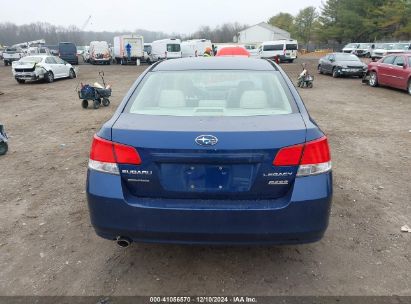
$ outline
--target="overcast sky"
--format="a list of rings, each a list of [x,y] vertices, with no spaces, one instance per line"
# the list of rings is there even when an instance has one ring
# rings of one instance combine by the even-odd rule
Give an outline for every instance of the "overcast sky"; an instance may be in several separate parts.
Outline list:
[[[91,20],[85,30],[103,31],[132,30],[139,28],[155,31],[174,32],[189,34],[197,30],[200,25],[208,25],[212,27],[227,22],[238,22],[252,25],[266,20],[279,12],[288,12],[295,15],[300,9],[310,5],[320,8],[322,0],[204,0],[120,0],[116,1],[94,0],[70,0],[66,1],[56,0],[19,0],[15,1],[1,1],[0,16],[0,22],[10,22],[18,24],[23,24],[40,21],[65,26],[73,24],[81,28],[90,14]]]

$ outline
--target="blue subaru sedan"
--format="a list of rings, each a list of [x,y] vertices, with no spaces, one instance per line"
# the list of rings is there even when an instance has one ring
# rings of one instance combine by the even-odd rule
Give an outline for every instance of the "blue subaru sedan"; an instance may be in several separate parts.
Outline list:
[[[132,242],[147,242],[201,244],[284,244],[313,242],[322,238],[328,224],[332,195],[332,179],[330,153],[326,137],[309,115],[294,86],[282,69],[269,59],[221,58],[192,58],[163,61],[149,67],[136,81],[113,116],[94,137],[91,148],[87,182],[87,195],[92,225],[99,236],[116,241],[118,245],[126,247]]]

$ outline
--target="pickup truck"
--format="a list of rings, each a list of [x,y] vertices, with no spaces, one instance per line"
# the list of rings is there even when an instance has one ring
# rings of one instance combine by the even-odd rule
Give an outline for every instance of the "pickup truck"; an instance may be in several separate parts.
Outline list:
[[[5,66],[10,65],[13,61],[17,61],[24,56],[24,54],[22,50],[18,48],[12,47],[7,47],[3,53],[3,61]]]

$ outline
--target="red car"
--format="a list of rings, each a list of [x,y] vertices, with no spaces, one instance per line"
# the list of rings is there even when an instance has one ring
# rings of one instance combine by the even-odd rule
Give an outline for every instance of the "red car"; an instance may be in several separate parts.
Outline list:
[[[224,47],[217,52],[216,56],[218,57],[222,56],[227,57],[250,57],[250,53],[243,47],[238,46],[234,46],[232,47]]]
[[[368,68],[367,76],[369,85],[375,87],[379,85],[391,87],[406,90],[411,96],[411,54],[392,54],[387,56],[376,62],[369,63]]]

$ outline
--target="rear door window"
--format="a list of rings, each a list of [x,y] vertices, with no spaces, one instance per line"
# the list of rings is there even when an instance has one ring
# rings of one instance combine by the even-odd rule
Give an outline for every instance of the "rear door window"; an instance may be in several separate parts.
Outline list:
[[[52,57],[47,57],[45,61],[47,64],[56,64],[56,60]]]
[[[77,52],[77,50],[74,44],[72,43],[61,43],[59,46],[60,53],[65,54],[73,54]]]
[[[382,62],[385,64],[393,64],[395,57],[396,56],[389,56],[385,58],[384,58]]]
[[[181,48],[180,44],[167,44],[167,52],[180,52]]]
[[[404,65],[404,60],[403,56],[398,56],[396,57],[395,58],[395,59],[393,63],[394,65],[403,67]]]

